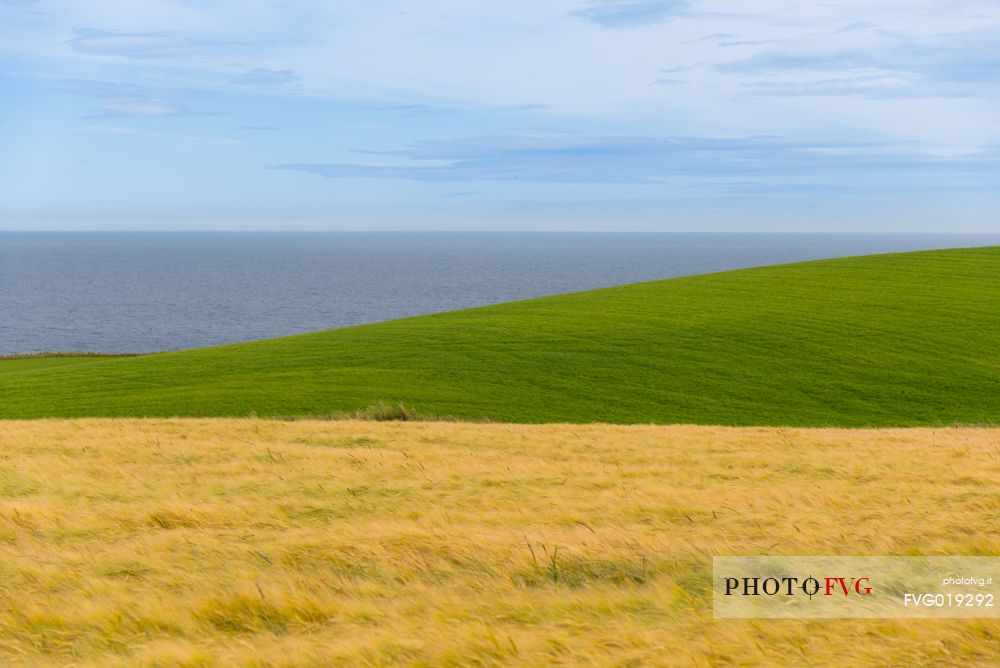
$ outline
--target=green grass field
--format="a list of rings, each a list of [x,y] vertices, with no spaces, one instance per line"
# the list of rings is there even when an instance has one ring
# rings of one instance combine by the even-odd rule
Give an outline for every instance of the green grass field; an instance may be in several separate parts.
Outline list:
[[[385,402],[401,402],[424,414],[512,422],[696,423],[725,425],[898,426],[1000,423],[1000,247],[838,259],[681,278],[480,308],[266,341],[130,358],[75,358],[71,364],[26,360],[0,361],[0,418],[99,416],[323,416]]]
[[[48,354],[44,355],[31,355],[0,358],[0,375],[34,371],[44,369],[90,363],[94,361],[113,359],[121,359],[121,356],[58,354]]]

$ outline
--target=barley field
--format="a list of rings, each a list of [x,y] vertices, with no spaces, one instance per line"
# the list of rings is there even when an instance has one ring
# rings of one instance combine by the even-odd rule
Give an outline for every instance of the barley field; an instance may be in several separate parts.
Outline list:
[[[514,665],[787,665],[984,666],[1000,664],[1000,621],[791,620],[713,621],[709,593],[712,555],[766,554],[895,555],[996,555],[1000,550],[1000,429],[853,430],[636,426],[155,419],[0,422],[0,663],[7,665],[139,666]]]

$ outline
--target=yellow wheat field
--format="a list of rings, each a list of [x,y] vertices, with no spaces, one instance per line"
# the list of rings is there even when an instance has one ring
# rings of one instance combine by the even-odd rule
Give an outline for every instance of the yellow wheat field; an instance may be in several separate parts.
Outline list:
[[[827,430],[222,420],[85,420],[0,423],[0,664],[161,666],[438,665],[1000,665],[1000,623],[993,621],[713,621],[709,594],[713,554],[990,555],[1000,554],[1000,430],[968,429],[864,431]]]

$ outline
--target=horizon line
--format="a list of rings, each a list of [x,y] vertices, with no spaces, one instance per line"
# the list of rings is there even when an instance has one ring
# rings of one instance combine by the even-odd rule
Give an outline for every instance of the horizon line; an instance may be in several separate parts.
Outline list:
[[[308,229],[297,228],[291,229],[270,228],[256,229],[174,229],[152,228],[102,229],[8,229],[0,228],[0,234],[314,234],[347,233],[395,234],[404,233],[429,234],[451,233],[472,234],[667,234],[690,235],[695,234],[718,235],[778,235],[811,236],[992,236],[1000,238],[1000,231],[937,231],[915,230],[860,231],[826,230],[708,230],[578,229],[521,229],[499,228],[495,229],[447,228],[380,228],[374,229],[354,228]]]

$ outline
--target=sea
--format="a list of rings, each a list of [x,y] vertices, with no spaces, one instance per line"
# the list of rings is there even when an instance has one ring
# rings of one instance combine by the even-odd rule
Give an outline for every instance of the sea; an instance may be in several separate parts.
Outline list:
[[[430,232],[293,232],[254,233],[190,232],[80,233],[0,232],[0,355],[58,352],[140,353],[192,348],[295,334],[536,297],[665,278],[823,258],[938,248],[1000,245],[1000,235],[973,235],[608,233]]]

